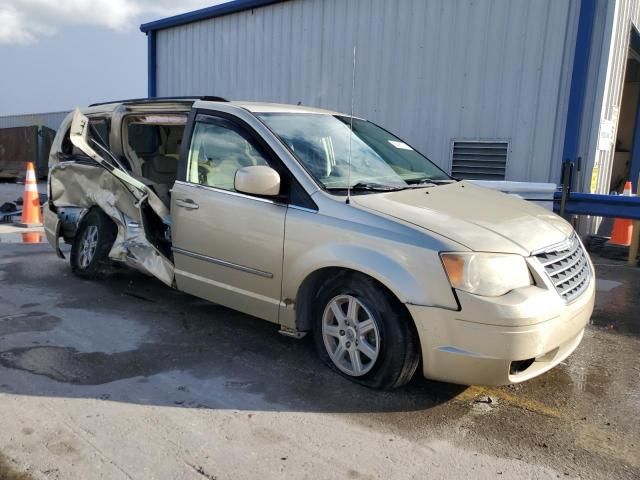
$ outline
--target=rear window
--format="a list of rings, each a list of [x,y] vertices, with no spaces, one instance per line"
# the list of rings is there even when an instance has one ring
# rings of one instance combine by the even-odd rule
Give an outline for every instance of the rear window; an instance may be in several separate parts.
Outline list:
[[[105,118],[99,118],[93,119],[93,118],[89,120],[90,127],[89,132],[90,137],[98,142],[107,148],[111,147],[110,146],[109,140],[110,130],[110,121]]]

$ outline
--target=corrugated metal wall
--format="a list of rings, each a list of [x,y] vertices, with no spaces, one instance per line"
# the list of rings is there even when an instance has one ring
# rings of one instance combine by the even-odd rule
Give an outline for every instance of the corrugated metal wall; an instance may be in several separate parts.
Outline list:
[[[578,0],[292,0],[274,5],[159,31],[157,35],[157,96],[211,94],[236,99],[299,103],[349,112],[351,103],[352,48],[357,47],[355,114],[370,119],[399,134],[448,171],[453,139],[507,139],[510,145],[506,176],[509,180],[558,181],[579,6]]]
[[[18,115],[0,116],[0,128],[24,127],[29,126],[46,126],[51,129],[56,130],[69,112],[67,111],[63,111],[61,112],[55,112],[31,114]]]
[[[595,159],[594,163],[597,167],[597,180],[596,193],[609,193],[611,178],[611,169],[616,147],[606,150],[598,150],[596,145],[598,136],[602,123],[613,119],[617,130],[617,125],[622,99],[631,31],[634,25],[637,30],[640,26],[640,0],[608,0],[608,28],[604,50],[599,63],[603,86],[598,104],[599,108],[594,113],[593,119],[595,124],[593,129],[592,140]]]

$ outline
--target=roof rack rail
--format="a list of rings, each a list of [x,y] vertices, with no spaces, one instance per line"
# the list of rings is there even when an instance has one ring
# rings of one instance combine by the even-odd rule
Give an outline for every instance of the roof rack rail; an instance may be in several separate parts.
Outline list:
[[[169,97],[149,97],[107,101],[90,104],[89,107],[92,107],[117,103],[152,103],[170,100],[190,100],[194,101],[199,100],[223,102],[228,102],[228,100],[222,97],[216,96],[171,96]]]
[[[208,96],[207,95],[199,97],[199,100],[208,101],[228,102],[229,102],[229,100],[223,97],[215,96]]]

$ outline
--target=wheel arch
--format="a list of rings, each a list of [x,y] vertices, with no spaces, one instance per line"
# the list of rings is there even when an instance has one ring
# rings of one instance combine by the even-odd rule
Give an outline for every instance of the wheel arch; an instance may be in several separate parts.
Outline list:
[[[80,209],[77,218],[75,222],[76,230],[84,220],[89,213],[93,211],[99,211],[102,213],[114,223],[112,218],[99,206],[96,203],[88,207],[76,207]]]
[[[326,266],[313,271],[303,280],[298,290],[295,303],[296,307],[296,315],[295,319],[297,329],[303,331],[308,331],[312,329],[313,325],[313,301],[317,292],[319,287],[329,278],[349,274],[359,275],[365,277],[370,280],[378,287],[387,293],[397,304],[398,308],[402,309],[407,318],[412,318],[405,304],[394,291],[378,279],[370,275],[359,270],[342,266]],[[415,327],[413,320],[410,323]]]
[[[309,329],[310,322],[307,308],[318,280],[329,274],[333,274],[343,271],[351,271],[372,278],[402,304],[410,304],[440,307],[450,309],[457,309],[457,303],[437,252],[421,248],[416,248],[409,251],[397,248],[383,248],[375,250],[370,246],[347,244],[325,244],[295,256],[289,261],[285,258],[285,268],[282,293],[283,305],[280,323],[290,328],[303,331]]]

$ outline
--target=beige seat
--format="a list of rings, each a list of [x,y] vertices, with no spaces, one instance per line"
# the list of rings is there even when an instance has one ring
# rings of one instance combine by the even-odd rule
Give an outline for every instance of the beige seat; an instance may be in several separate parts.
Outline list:
[[[176,158],[165,155],[158,154],[145,161],[142,166],[142,175],[155,183],[164,184],[173,184],[177,175],[178,162]]]
[[[170,190],[176,178],[177,174],[178,162],[176,158],[171,157],[164,155],[156,155],[142,163],[142,176],[147,180],[146,184],[153,188],[158,197],[168,206],[170,205]]]

